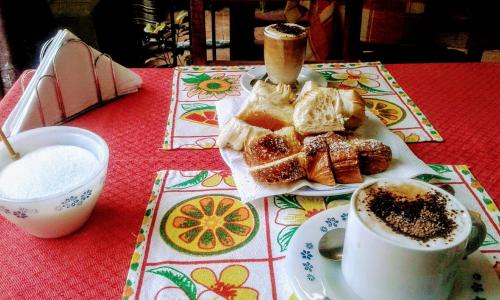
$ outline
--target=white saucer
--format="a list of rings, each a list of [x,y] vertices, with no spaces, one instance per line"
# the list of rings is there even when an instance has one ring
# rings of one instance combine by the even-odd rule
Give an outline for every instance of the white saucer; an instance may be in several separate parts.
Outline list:
[[[335,228],[345,228],[347,219],[349,205],[342,205],[322,212],[314,216],[301,225],[294,235],[288,248],[285,263],[285,269],[290,283],[299,299],[306,300],[331,300],[335,299],[350,300],[359,299],[344,281],[340,262],[334,262],[321,256],[318,250],[318,244],[321,237],[328,231]],[[477,250],[463,262],[458,273],[454,288],[450,299],[473,299],[477,297],[488,299],[496,299],[500,293],[500,286],[497,276],[487,258]],[[480,284],[483,290],[475,292],[471,287],[475,284]],[[479,274],[480,280],[477,280]]]
[[[297,79],[298,83],[299,92],[305,82],[310,80],[316,83],[322,87],[327,87],[327,81],[321,74],[306,67],[303,67]],[[255,79],[260,79],[266,74],[266,70],[265,66],[258,66],[250,70],[241,77],[240,83],[244,90],[250,93],[252,89],[251,81]]]

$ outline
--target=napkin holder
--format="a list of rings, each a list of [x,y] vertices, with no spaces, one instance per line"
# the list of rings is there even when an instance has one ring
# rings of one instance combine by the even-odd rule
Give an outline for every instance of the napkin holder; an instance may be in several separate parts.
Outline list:
[[[61,124],[77,117],[93,109],[103,106],[107,103],[123,95],[137,91],[142,83],[142,79],[137,74],[113,61],[110,56],[94,49],[79,39],[67,30],[60,30],[55,36],[44,44],[41,53],[41,62],[30,82],[24,90],[20,100],[4,124],[4,130],[8,136],[32,128]],[[21,85],[26,78],[21,78]]]

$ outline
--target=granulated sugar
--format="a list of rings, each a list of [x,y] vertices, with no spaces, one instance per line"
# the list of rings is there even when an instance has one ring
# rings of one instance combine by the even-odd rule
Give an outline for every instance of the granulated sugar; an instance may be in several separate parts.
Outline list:
[[[98,162],[95,156],[87,150],[76,146],[58,145],[41,148],[24,155],[20,160],[13,162],[5,167],[0,174],[0,194],[5,197],[13,199],[26,199],[38,197],[42,197],[57,193],[71,187],[75,187],[82,183],[91,176],[98,166]]]

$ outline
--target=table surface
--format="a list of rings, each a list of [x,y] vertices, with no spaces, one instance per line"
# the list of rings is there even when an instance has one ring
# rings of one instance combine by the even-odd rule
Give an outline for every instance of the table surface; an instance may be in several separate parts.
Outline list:
[[[67,124],[88,129],[102,136],[108,143],[110,150],[109,172],[104,190],[87,224],[75,233],[61,239],[45,240],[29,236],[4,219],[0,217],[0,290],[0,299],[39,298],[62,299],[117,298],[121,296],[139,228],[152,187],[156,171],[164,169],[192,170],[213,169],[227,169],[217,150],[180,150],[166,151],[161,149],[171,95],[173,69],[135,69],[144,81],[143,87],[138,93],[127,96],[102,108],[93,111]],[[499,172],[496,168],[500,165],[499,145],[500,123],[500,63],[453,64],[414,64],[386,66],[443,137],[445,142],[411,144],[410,148],[425,162],[441,164],[467,164],[498,206],[500,202],[500,191]],[[19,81],[0,103],[0,124],[2,124],[22,93]]]

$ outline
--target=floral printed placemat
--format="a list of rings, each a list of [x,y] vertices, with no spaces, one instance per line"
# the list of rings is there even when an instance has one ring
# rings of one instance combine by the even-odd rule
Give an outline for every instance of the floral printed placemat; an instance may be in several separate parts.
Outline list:
[[[181,67],[176,69],[173,76],[172,96],[163,148],[168,149],[203,149],[216,148],[215,141],[218,134],[218,127],[215,102],[226,97],[232,97],[244,100],[248,95],[240,85],[240,78],[249,70],[256,66],[229,66],[227,67]],[[442,138],[422,112],[398,84],[395,79],[380,62],[376,62],[363,63],[313,64],[306,66],[321,73],[328,81],[330,86],[346,89],[354,89],[360,93],[365,100],[368,108],[376,115],[392,130],[407,142],[443,141]]]
[[[331,197],[307,197],[284,195],[262,199],[246,204],[240,202],[230,173],[226,171],[160,171],[157,175],[138,236],[123,294],[124,299],[295,299],[284,272],[286,250],[297,228],[310,217],[329,208],[347,204],[350,194]],[[487,226],[487,237],[480,249],[500,277],[500,213],[492,200],[467,167],[462,165],[430,165],[439,175],[422,175],[418,179],[443,185],[454,193],[469,208],[480,213]],[[481,296],[481,281],[476,278],[471,287],[477,296]],[[335,226],[333,222],[324,226]]]

